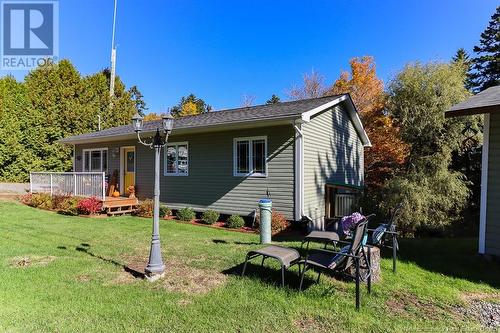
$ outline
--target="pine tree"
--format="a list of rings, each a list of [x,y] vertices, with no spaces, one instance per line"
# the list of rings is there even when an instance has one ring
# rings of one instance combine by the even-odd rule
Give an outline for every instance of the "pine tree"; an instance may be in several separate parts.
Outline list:
[[[473,64],[474,73],[473,75],[474,91],[478,92],[493,86],[500,84],[500,5],[492,16],[488,26],[481,36],[479,45],[474,47],[474,52],[478,55],[473,60],[474,66]]]
[[[279,103],[281,102],[280,97],[276,96],[278,95],[273,94],[270,99],[266,101],[266,104],[274,104]]]
[[[472,72],[471,74],[472,66],[472,60],[471,60],[469,55],[465,49],[463,48],[459,48],[456,53],[452,58],[452,62],[458,65],[463,67],[463,70],[465,74],[464,85],[466,89],[470,90],[474,87],[474,83],[472,80]]]

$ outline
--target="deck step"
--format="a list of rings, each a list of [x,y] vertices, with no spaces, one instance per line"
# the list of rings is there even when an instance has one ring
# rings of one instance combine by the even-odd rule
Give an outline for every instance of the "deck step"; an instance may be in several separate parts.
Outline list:
[[[126,214],[134,212],[137,209],[126,209],[128,210],[123,210],[109,211],[108,210],[107,215],[111,216],[116,215],[122,214]]]

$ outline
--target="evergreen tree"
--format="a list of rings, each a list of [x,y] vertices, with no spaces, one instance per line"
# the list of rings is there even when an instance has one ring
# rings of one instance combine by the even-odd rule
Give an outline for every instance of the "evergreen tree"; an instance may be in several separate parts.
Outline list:
[[[98,123],[98,115],[102,116],[102,128],[106,128],[130,123],[130,119],[136,111],[136,101],[117,76],[113,107],[109,108],[109,75],[104,71],[84,77],[82,77],[69,60],[62,60],[57,63],[35,69],[26,76],[23,82],[18,82],[13,78],[8,76],[0,79],[0,156],[0,181],[28,181],[30,171],[69,171],[72,165],[71,148],[57,142],[60,138],[95,131]]]
[[[141,93],[136,85],[133,85],[128,91],[131,96],[131,97],[135,104],[135,107],[137,111],[141,116],[145,116],[145,114],[148,109],[145,102],[143,98],[144,97],[142,93]]]
[[[469,56],[468,52],[463,48],[459,48],[456,53],[452,58],[452,62],[462,67],[465,74],[464,85],[468,90],[472,90],[474,84],[472,80],[471,72],[472,66],[472,61]]]
[[[180,117],[184,116],[193,115],[209,112],[211,110],[211,106],[206,103],[205,101],[200,98],[198,98],[193,94],[189,94],[188,96],[182,97],[178,105],[171,108],[171,112],[172,116],[176,117]]]
[[[279,103],[281,102],[280,97],[274,94],[273,94],[270,99],[266,101],[266,104],[274,104]]]
[[[481,35],[479,45],[474,47],[474,51],[477,55],[473,60],[473,67],[474,71],[473,76],[474,91],[479,92],[493,86],[500,85],[500,5],[492,16],[488,26]]]

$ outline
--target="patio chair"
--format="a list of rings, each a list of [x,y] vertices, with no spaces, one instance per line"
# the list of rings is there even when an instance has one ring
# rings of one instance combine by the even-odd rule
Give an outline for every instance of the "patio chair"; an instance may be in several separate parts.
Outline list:
[[[301,243],[301,251],[304,244],[307,244],[306,249],[306,255],[309,249],[309,244],[311,241],[314,242],[324,243],[324,249],[326,249],[328,244],[332,244],[335,250],[337,243],[344,244],[348,244],[349,242],[348,240],[339,235],[338,231],[327,231],[316,230],[311,232],[305,236]],[[375,214],[371,214],[365,217],[368,221],[375,216]],[[337,226],[337,230],[338,230],[339,226]]]
[[[356,297],[355,299],[356,309],[360,308],[360,284],[361,276],[360,271],[361,259],[366,259],[365,263],[367,283],[368,293],[371,293],[371,278],[370,251],[368,247],[368,255],[364,257],[363,243],[363,239],[367,232],[367,227],[368,221],[366,217],[355,226],[354,233],[349,244],[345,246],[338,252],[329,250],[315,250],[308,254],[305,259],[298,263],[304,267],[300,270],[301,276],[299,290],[302,290],[304,275],[307,270],[314,269],[318,271],[318,275],[317,282],[318,282],[323,271],[334,273],[338,273],[355,279],[356,286]],[[352,269],[354,265],[354,274],[351,273]]]
[[[372,246],[382,247],[392,249],[393,261],[393,273],[396,273],[397,252],[399,249],[399,247],[397,239],[396,222],[400,212],[403,206],[403,203],[399,203],[395,208],[392,213],[390,220],[386,224],[381,224],[375,229],[368,229],[370,236],[368,239],[368,244]]]

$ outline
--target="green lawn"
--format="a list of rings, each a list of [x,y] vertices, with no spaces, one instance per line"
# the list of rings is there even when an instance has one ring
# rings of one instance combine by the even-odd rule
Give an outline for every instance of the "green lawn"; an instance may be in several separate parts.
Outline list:
[[[149,219],[122,217],[99,219],[69,217],[35,209],[11,202],[0,202],[0,330],[12,332],[41,331],[74,332],[105,331],[131,331],[206,332],[210,331],[241,332],[351,331],[356,329],[365,332],[432,330],[482,330],[477,322],[458,313],[454,308],[465,303],[464,298],[473,295],[498,294],[500,286],[500,267],[475,255],[476,240],[406,240],[401,242],[401,257],[396,276],[391,271],[391,261],[387,255],[383,262],[382,282],[375,284],[370,297],[363,287],[361,312],[354,311],[354,283],[340,282],[322,276],[320,284],[313,284],[311,273],[307,290],[301,293],[296,290],[298,283],[296,267],[286,277],[291,287],[279,288],[279,276],[271,265],[264,271],[265,279],[259,278],[257,266],[251,266],[248,277],[242,278],[236,275],[247,251],[258,247],[258,236],[184,224],[172,221],[161,221],[163,255],[167,268],[167,278],[153,283],[134,278],[122,269],[124,265],[144,264],[148,255],[151,224]],[[282,242],[288,246],[298,246],[299,242]]]

